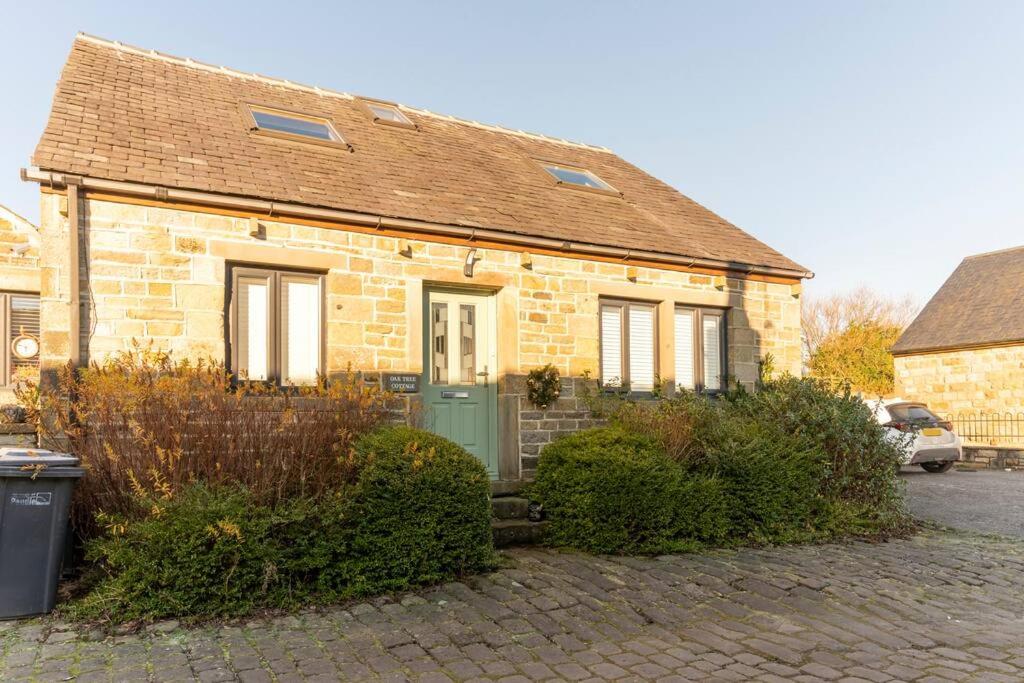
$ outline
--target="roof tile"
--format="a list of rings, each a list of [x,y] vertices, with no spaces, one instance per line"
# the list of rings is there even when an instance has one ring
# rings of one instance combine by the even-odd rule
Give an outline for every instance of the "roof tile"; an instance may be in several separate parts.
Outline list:
[[[446,224],[470,224],[513,233],[797,271],[805,269],[702,206],[605,149],[488,126],[403,107],[417,130],[374,124],[354,97],[266,79],[79,36],[61,75],[48,124],[32,159],[42,169],[123,181],[158,182],[178,187]],[[247,102],[327,117],[353,149],[285,140],[252,133],[243,111]],[[591,170],[622,193],[619,198],[557,186],[536,160],[544,160]]]

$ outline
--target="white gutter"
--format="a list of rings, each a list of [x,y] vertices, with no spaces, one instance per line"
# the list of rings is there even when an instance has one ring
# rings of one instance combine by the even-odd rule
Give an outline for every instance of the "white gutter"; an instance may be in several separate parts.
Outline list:
[[[303,204],[275,202],[221,194],[136,183],[77,176],[31,168],[21,170],[21,180],[35,182],[55,189],[65,187],[69,181],[83,189],[164,201],[177,201],[262,214],[268,217],[288,216],[459,237],[469,240],[482,239],[529,247],[537,247],[573,253],[615,257],[626,261],[632,258],[691,267],[702,267],[792,278],[813,278],[813,272],[678,255],[521,235],[492,229],[436,223],[309,206]]]

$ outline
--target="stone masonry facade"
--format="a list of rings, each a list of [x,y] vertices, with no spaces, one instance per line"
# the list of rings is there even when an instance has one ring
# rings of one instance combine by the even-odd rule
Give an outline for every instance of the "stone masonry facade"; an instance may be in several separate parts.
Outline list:
[[[431,284],[473,286],[497,291],[499,400],[512,407],[520,435],[521,475],[529,476],[542,445],[560,433],[589,425],[589,417],[578,395],[584,377],[597,377],[599,362],[599,298],[606,295],[659,303],[659,373],[664,380],[672,377],[671,312],[676,304],[728,306],[728,375],[750,386],[757,378],[760,359],[771,352],[778,372],[800,373],[800,320],[799,285],[737,278],[543,254],[522,255],[521,251],[479,247],[473,278],[462,275],[467,250],[478,245],[399,237],[366,229],[317,225],[264,218],[257,219],[266,239],[252,237],[253,219],[184,208],[135,204],[112,198],[86,198],[81,202],[81,346],[84,359],[93,361],[130,347],[133,340],[145,340],[181,356],[225,359],[225,307],[227,265],[232,263],[311,268],[326,272],[326,372],[329,376],[353,369],[369,373],[422,371],[422,291]],[[68,219],[63,195],[42,193],[42,359],[44,370],[67,361],[69,349]],[[551,362],[564,378],[563,397],[545,412],[527,403],[523,378],[529,370]]]
[[[1024,412],[1024,345],[1018,345],[899,356],[895,357],[896,392],[899,397],[926,402],[933,411],[944,414],[983,414],[1013,412]]]

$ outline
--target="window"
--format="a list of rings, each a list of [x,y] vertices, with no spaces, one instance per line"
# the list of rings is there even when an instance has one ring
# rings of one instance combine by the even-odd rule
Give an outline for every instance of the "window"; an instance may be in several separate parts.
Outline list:
[[[273,134],[291,138],[297,138],[330,143],[345,144],[329,120],[322,118],[249,105],[249,109],[256,131]]]
[[[267,381],[288,385],[312,384],[323,370],[323,275],[242,267],[235,267],[231,269],[230,318],[229,340],[231,351],[232,370],[239,378],[255,381]]]
[[[586,170],[551,164],[544,164],[543,168],[561,184],[598,190],[617,194],[614,188],[589,171]]]
[[[656,371],[656,306],[648,303],[602,300],[600,306],[601,380],[604,387],[625,389],[644,393],[654,389]]]
[[[370,113],[376,123],[381,123],[392,124],[407,127],[414,127],[414,124],[395,106],[390,104],[375,102],[365,102]]]
[[[725,312],[721,310],[677,307],[675,311],[674,330],[675,365],[675,383],[681,388],[700,391],[719,391],[723,389],[726,363]]]
[[[935,423],[941,420],[925,406],[914,404],[898,404],[888,406],[887,410],[892,421],[900,422],[921,423]]]
[[[14,386],[19,378],[33,378],[38,374],[39,364],[40,308],[39,296],[34,294],[0,293],[0,332],[3,336],[4,343],[0,355],[0,369],[3,373],[0,377],[0,386],[9,387]]]

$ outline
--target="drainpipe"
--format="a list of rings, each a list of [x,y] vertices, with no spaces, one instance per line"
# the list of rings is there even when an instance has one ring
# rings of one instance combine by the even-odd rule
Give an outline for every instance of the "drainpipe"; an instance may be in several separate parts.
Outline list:
[[[81,179],[70,176],[65,176],[67,198],[69,237],[68,241],[69,253],[69,265],[68,269],[69,285],[69,326],[70,330],[69,347],[69,354],[72,365],[77,368],[81,365],[81,333],[80,260],[79,186]]]

